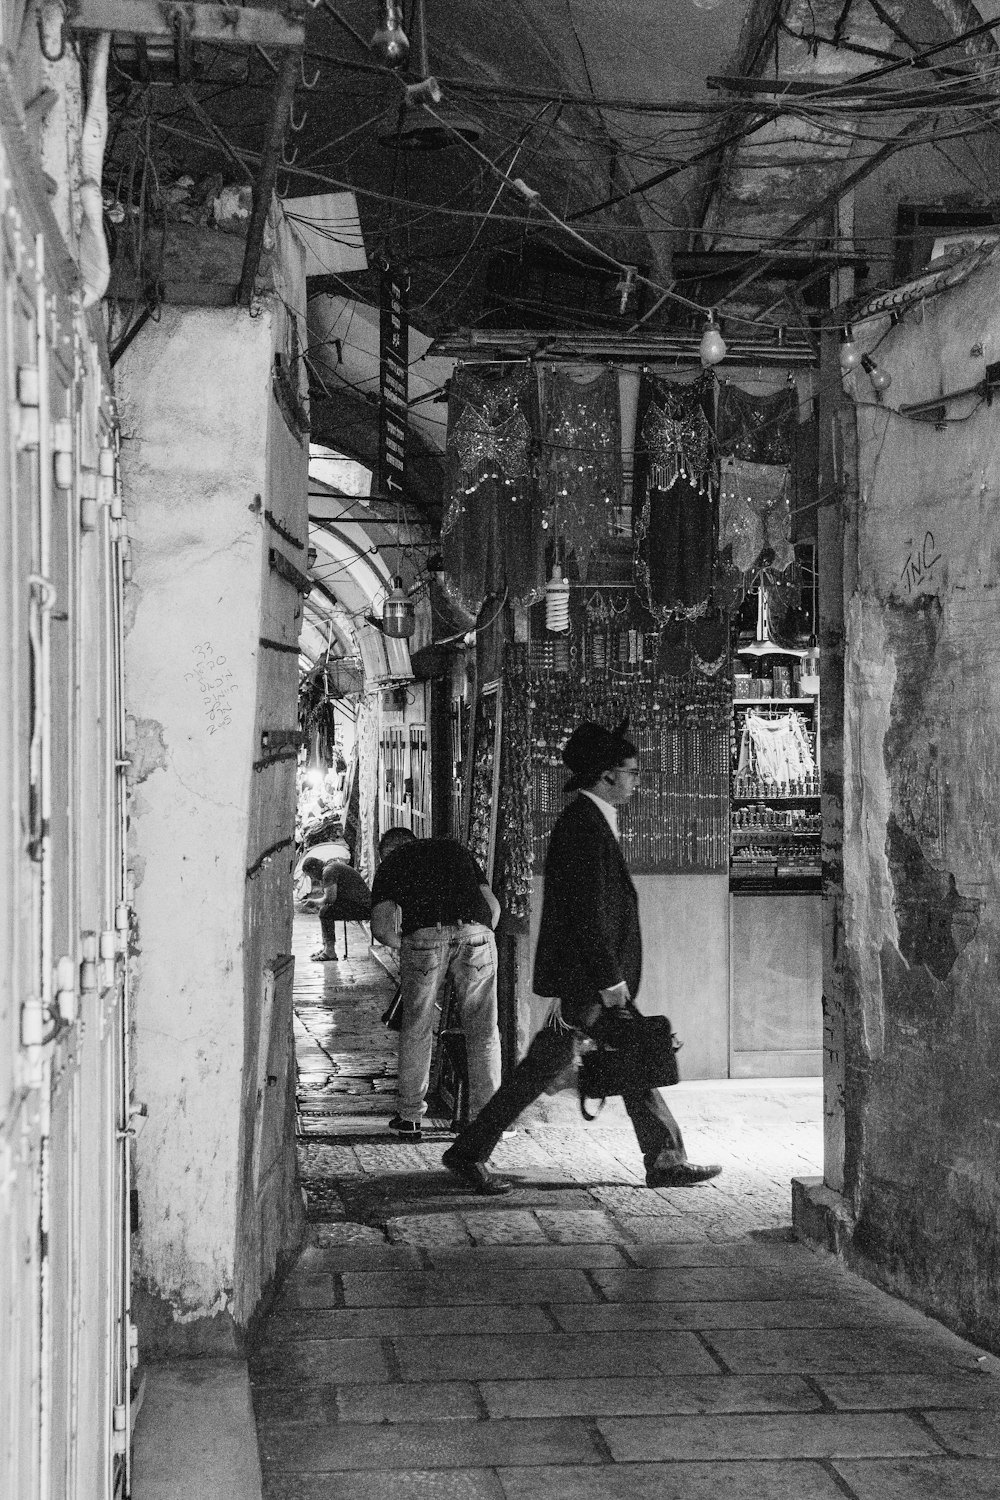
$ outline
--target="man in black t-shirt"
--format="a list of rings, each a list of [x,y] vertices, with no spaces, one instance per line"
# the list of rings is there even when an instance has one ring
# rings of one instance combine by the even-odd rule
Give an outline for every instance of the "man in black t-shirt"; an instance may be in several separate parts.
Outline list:
[[[470,1117],[474,1117],[500,1085],[500,1045],[497,1020],[496,949],[493,931],[501,908],[477,862],[465,847],[451,838],[416,839],[409,830],[394,828],[385,833],[378,848],[382,859],[372,886],[372,937],[399,952],[402,1019],[399,1035],[398,1110],[388,1127],[411,1139],[419,1140],[430,1071],[436,995],[449,977],[454,984],[468,1055]]]

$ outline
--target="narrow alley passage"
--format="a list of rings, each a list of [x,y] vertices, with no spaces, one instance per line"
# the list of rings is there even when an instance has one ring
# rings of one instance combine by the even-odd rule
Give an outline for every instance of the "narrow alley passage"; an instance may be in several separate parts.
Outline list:
[[[315,965],[315,918],[296,920],[296,1003],[301,1173],[308,1200],[310,1241],[286,1282],[250,1360],[266,1500],[370,1500],[399,1493],[420,1500],[586,1500],[590,1497],[752,1497],[756,1500],[942,1500],[1000,1496],[1000,1363],[791,1238],[790,1179],[820,1172],[820,1080],[681,1084],[671,1095],[693,1158],[723,1162],[722,1178],[693,1190],[647,1190],[624,1112],[612,1102],[594,1125],[585,1126],[569,1091],[540,1102],[493,1158],[516,1188],[501,1204],[469,1194],[440,1167],[441,1152],[452,1138],[445,1119],[432,1119],[420,1144],[396,1140],[385,1127],[394,1106],[395,1039],[378,1024],[393,983],[370,954],[361,927],[350,928],[348,959]]]

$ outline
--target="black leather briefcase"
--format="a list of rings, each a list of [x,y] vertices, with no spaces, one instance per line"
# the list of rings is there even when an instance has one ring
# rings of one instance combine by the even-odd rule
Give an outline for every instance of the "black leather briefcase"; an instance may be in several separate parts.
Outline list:
[[[578,1089],[582,1113],[587,1120],[595,1119],[606,1097],[677,1084],[679,1080],[677,1053],[681,1045],[673,1032],[669,1019],[663,1016],[644,1016],[632,1006],[623,1009],[605,1010],[588,1032],[598,1045],[583,1055],[578,1073]],[[589,1100],[599,1101],[597,1110],[592,1113],[586,1108]]]

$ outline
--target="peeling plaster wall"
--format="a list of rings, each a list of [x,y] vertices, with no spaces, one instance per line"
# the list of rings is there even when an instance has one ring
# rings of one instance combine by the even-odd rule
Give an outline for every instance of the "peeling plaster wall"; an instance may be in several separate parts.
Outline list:
[[[856,571],[858,585],[846,608],[844,885],[848,1005],[845,1188],[858,1217],[853,1247],[889,1285],[992,1348],[1000,1348],[1000,1093],[996,1080],[1000,1043],[1000,823],[997,812],[1000,762],[1000,408],[968,399],[948,404],[948,425],[907,421],[877,406],[863,373],[857,381],[860,490]],[[865,335],[893,380],[884,405],[894,407],[974,384],[1000,349],[1000,294],[992,266],[895,326],[866,325]]]
[[[263,495],[258,672],[246,865],[256,872],[246,880],[244,915],[244,1075],[236,1263],[235,1319],[243,1326],[251,1316],[279,1262],[297,1240],[303,1212],[296,1177],[291,943],[293,914],[292,875],[295,849],[285,841],[294,833],[297,755],[286,750],[275,755],[261,747],[264,730],[296,730],[298,703],[298,641],[302,619],[301,595],[269,565],[272,551],[280,553],[304,574],[308,567],[308,436],[291,429],[273,397],[268,406],[266,441],[266,489]],[[288,306],[305,306],[304,276],[281,288],[285,306],[275,309],[277,348],[290,350]],[[268,1033],[262,1034],[264,990],[272,972],[275,992]],[[301,360],[295,368],[301,400],[308,390]],[[286,253],[280,263],[287,266],[293,257]]]
[[[304,555],[274,533],[267,512],[291,535],[306,535],[307,447],[286,427],[271,390],[274,351],[286,349],[284,308],[268,297],[254,318],[243,311],[165,308],[122,359],[119,392],[123,431],[122,464],[134,572],[127,603],[126,663],[132,790],[128,851],[136,882],[133,969],[135,1090],[149,1113],[136,1150],[140,1227],[135,1259],[136,1307],[145,1354],[183,1348],[198,1352],[232,1348],[282,1252],[299,1234],[301,1210],[294,1183],[294,1136],[285,1136],[286,1112],[266,1114],[272,1138],[260,1153],[271,1186],[259,1200],[247,1204],[248,1156],[254,1145],[258,1022],[263,966],[291,948],[290,849],[260,863],[264,852],[294,832],[294,759],[279,762],[260,776],[261,728],[295,728],[296,655],[263,649],[262,638],[295,643],[298,631],[297,592],[268,567],[269,548],[275,546],[305,571]]]

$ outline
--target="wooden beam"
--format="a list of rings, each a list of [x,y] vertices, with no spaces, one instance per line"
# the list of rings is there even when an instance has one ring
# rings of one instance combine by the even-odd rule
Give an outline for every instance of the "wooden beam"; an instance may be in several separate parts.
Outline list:
[[[270,130],[253,188],[253,199],[237,301],[240,305],[249,308],[254,294],[256,276],[262,251],[264,231],[274,189],[285,134],[300,72],[301,55],[297,52],[285,51],[280,65],[275,90]]]
[[[71,0],[66,17],[67,28],[72,31],[108,32],[134,36],[172,38],[181,30],[190,44],[201,42],[224,46],[245,47],[261,45],[283,49],[302,48],[305,40],[305,29],[299,6],[290,5],[285,12],[276,9],[211,3],[206,0],[168,0],[162,4],[155,0]]]

